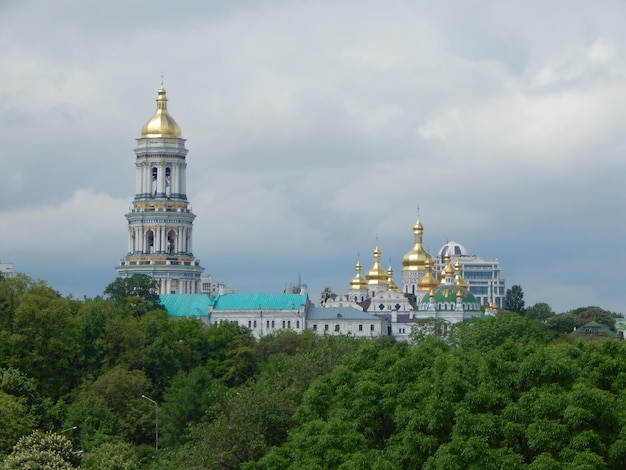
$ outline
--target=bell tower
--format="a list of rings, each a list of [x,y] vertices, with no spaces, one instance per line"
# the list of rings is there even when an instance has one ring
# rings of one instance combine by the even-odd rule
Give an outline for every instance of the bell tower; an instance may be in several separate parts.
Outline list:
[[[136,274],[146,274],[158,280],[160,294],[198,293],[202,268],[192,252],[192,227],[195,216],[190,209],[186,194],[186,156],[188,151],[179,126],[168,113],[166,91],[161,84],[158,94],[156,112],[143,126],[141,136],[137,141],[135,166],[136,170],[135,194],[131,210],[125,216],[128,222],[128,243],[127,254],[116,269],[120,277],[126,277]]]

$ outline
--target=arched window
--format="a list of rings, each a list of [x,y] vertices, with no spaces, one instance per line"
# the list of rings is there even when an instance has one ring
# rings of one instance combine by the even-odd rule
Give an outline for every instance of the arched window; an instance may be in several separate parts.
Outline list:
[[[177,235],[175,231],[174,230],[170,230],[167,235],[167,243],[166,250],[168,254],[175,254],[173,253],[178,250],[176,250],[176,243]]]
[[[145,236],[145,247],[144,251],[147,253],[153,253],[154,251],[154,235],[153,231],[149,229],[149,230],[146,231]]]
[[[151,172],[151,177],[152,175],[151,182],[151,192],[154,196],[155,195],[157,191],[157,186],[158,168],[156,167],[152,167]]]
[[[165,192],[167,197],[170,197],[171,193],[171,167],[167,166],[165,170]]]

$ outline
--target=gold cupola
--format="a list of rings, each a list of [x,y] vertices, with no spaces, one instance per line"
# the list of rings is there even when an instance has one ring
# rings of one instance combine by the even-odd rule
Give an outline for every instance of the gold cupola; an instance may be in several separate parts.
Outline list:
[[[374,255],[374,264],[372,268],[367,272],[366,276],[366,280],[368,285],[388,285],[388,275],[386,271],[382,268],[380,262],[381,252],[377,245],[373,253]]]
[[[395,281],[393,279],[393,270],[391,265],[390,265],[387,270],[388,280],[389,290],[392,291],[399,291],[399,287]]]
[[[432,256],[424,249],[422,244],[423,232],[423,227],[418,217],[418,219],[413,227],[414,239],[414,245],[411,251],[405,254],[402,259],[402,271],[425,271],[426,260],[433,262]]]
[[[368,289],[366,280],[362,277],[361,273],[362,271],[362,267],[358,259],[355,267],[356,273],[354,278],[350,281],[349,290],[354,290],[358,291],[362,290],[366,290]]]
[[[445,264],[443,268],[440,273],[440,284],[447,284],[450,278],[454,283],[454,273],[455,275],[454,269],[451,264],[451,257],[449,252],[447,252],[444,257]]]
[[[425,273],[422,277],[418,282],[418,289],[421,291],[429,291],[439,285],[439,281],[435,277],[433,274],[433,263],[430,259],[426,261],[425,269]]]
[[[468,288],[468,284],[467,283],[461,276],[461,265],[458,259],[457,259],[454,265],[454,280],[456,285],[464,288]]]
[[[170,115],[167,110],[167,105],[166,90],[161,86],[158,92],[156,113],[149,119],[143,127],[141,137],[144,138],[181,138],[181,131],[180,127]]]

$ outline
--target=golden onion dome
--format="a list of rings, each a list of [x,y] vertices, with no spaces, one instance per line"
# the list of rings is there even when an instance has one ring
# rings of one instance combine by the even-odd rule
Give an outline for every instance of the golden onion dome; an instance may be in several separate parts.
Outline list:
[[[433,274],[433,264],[432,260],[427,260],[425,267],[425,273],[422,277],[418,282],[418,289],[423,291],[427,290],[431,290],[439,285],[438,281]]]
[[[426,260],[433,259],[431,255],[422,247],[423,227],[419,220],[419,218],[413,228],[414,236],[414,247],[402,257],[402,271],[424,271],[425,269]]]
[[[374,264],[372,268],[367,272],[366,276],[366,280],[369,285],[388,285],[388,276],[386,271],[381,267],[380,262],[381,253],[377,245],[373,253],[374,255]]]
[[[158,92],[156,113],[146,122],[142,129],[142,138],[181,138],[181,131],[180,127],[170,115],[167,110],[167,105],[166,90],[161,86]]]
[[[454,273],[455,273],[454,277],[455,283],[456,285],[461,287],[468,288],[468,284],[467,283],[461,276],[461,265],[458,259],[455,263],[454,268]]]
[[[362,269],[360,262],[361,261],[357,261],[355,268],[356,270],[356,274],[354,278],[350,281],[349,290],[367,290],[367,284],[366,280],[362,277],[361,273]]]
[[[393,279],[393,270],[391,266],[392,265],[390,265],[387,270],[388,280],[389,290],[394,291],[399,291],[399,286],[395,282]]]
[[[451,258],[449,253],[446,253],[444,258],[445,264],[440,274],[440,284],[446,284],[448,278],[454,278],[454,270],[451,264]]]

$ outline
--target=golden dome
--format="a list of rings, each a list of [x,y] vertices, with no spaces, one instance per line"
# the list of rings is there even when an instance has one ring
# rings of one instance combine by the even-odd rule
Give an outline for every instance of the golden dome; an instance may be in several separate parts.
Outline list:
[[[461,266],[459,260],[455,261],[454,270],[455,275],[454,277],[455,283],[456,285],[461,287],[468,288],[468,284],[467,283],[461,276]]]
[[[166,90],[162,87],[158,90],[157,107],[156,113],[146,122],[142,129],[142,138],[181,138],[181,131],[180,127],[170,115],[167,110],[167,105]]]
[[[445,264],[440,274],[440,284],[446,284],[448,278],[454,278],[455,273],[453,268],[451,264],[451,258],[448,252],[444,257]]]
[[[402,259],[402,271],[424,271],[425,269],[426,260],[430,259],[432,263],[432,257],[429,253],[425,251],[422,245],[423,227],[419,220],[419,218],[413,228],[414,236],[414,245],[411,251],[405,254]]]
[[[380,263],[380,259],[381,253],[377,245],[373,253],[374,255],[374,264],[372,268],[367,272],[366,276],[366,280],[369,285],[388,285],[388,275],[386,271],[381,267]]]
[[[393,281],[393,270],[391,266],[392,265],[390,265],[387,270],[388,280],[389,290],[394,291],[399,291],[399,287],[395,281]]]
[[[418,290],[430,290],[438,286],[439,283],[433,274],[433,264],[431,260],[427,260],[425,267],[426,272],[418,282]]]
[[[360,261],[357,261],[355,268],[356,268],[356,274],[354,278],[350,281],[349,290],[367,290],[367,283],[361,274],[362,267],[361,266]]]

